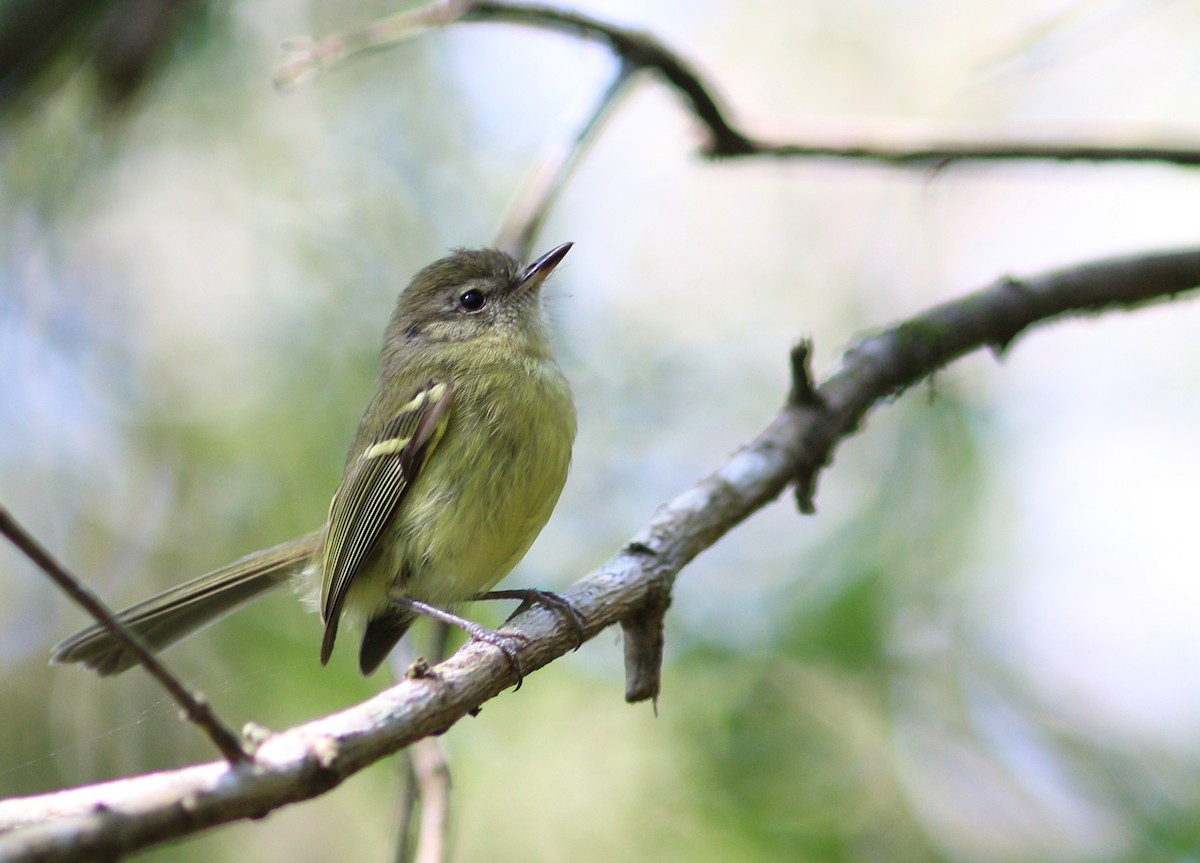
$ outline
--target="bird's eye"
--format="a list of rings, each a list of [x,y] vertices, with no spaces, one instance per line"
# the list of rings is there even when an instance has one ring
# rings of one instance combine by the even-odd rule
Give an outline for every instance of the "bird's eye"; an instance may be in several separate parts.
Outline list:
[[[473,289],[465,292],[460,296],[459,301],[460,308],[468,312],[472,312],[477,311],[485,305],[486,300],[486,296],[481,290]]]

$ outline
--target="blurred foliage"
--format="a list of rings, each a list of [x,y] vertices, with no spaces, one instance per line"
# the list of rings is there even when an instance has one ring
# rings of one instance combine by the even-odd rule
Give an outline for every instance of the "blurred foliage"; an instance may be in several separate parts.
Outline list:
[[[973,357],[877,411],[822,478],[815,519],[782,502],[758,515],[687,569],[671,608],[662,714],[621,703],[620,646],[604,635],[443,737],[453,768],[457,860],[1188,861],[1200,844],[1195,641],[1163,641],[1181,660],[1161,668],[1141,645],[1172,620],[1153,616],[1126,641],[1114,624],[1143,618],[1142,597],[1167,589],[1147,564],[1114,617],[1109,660],[1092,659],[1071,614],[1096,612],[1085,589],[1054,605],[1035,589],[1075,565],[1084,585],[1122,584],[1124,552],[1194,574],[1195,550],[1148,539],[1137,515],[1179,481],[1182,519],[1194,505],[1195,312],[1184,306],[1038,333],[1004,361]],[[321,518],[371,381],[382,325],[407,276],[450,246],[487,243],[504,204],[567,105],[591,96],[609,68],[602,50],[506,28],[463,28],[374,55],[289,94],[268,86],[282,38],[344,29],[395,10],[377,3],[303,5],[290,0],[184,3],[8,0],[0,19],[0,500],[115,604],[129,601],[314,526]],[[569,185],[544,239],[577,241],[549,299],[582,421],[573,474],[555,519],[511,581],[559,588],[602,561],[663,501],[715,466],[768,419],[786,389],[786,350],[800,334],[815,335],[820,375],[856,335],[995,276],[1122,249],[1195,240],[1197,180],[1165,169],[1012,169],[923,175],[769,163],[710,166],[691,157],[692,132],[671,97],[646,87],[626,102]],[[969,118],[1024,132],[1095,120],[1178,124],[1194,118],[1197,14],[1179,4],[1075,55],[1037,4],[596,3],[586,9],[650,29],[708,69],[751,127],[775,134],[807,114],[835,129],[849,117],[890,116],[921,124]],[[25,794],[213,757],[157,689],[136,673],[105,681],[43,663],[50,645],[83,622],[15,553],[0,553],[1,795]],[[231,722],[283,727],[353,704],[386,683],[358,678],[349,651],[316,665],[317,623],[292,596],[272,596],[167,655]],[[162,861],[385,859],[394,843],[397,768],[381,763],[325,798],[143,855]],[[1115,530],[1088,521],[1116,483]],[[1091,529],[1079,546],[1060,522],[1075,515]],[[1165,601],[1194,616],[1195,592]],[[493,624],[504,610],[471,609]],[[1018,71],[1036,53],[1037,74]]]

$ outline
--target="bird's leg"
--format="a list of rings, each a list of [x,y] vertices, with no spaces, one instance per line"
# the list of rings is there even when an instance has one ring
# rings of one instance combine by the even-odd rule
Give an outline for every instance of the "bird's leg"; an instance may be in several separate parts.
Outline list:
[[[516,675],[517,681],[515,689],[519,689],[523,682],[524,672],[517,653],[510,642],[528,643],[528,637],[520,633],[501,633],[490,629],[440,608],[406,596],[393,594],[389,597],[393,603],[411,612],[437,620],[460,629],[469,635],[471,639],[490,644],[502,652]]]
[[[554,592],[536,589],[512,589],[491,591],[473,596],[469,601],[494,600],[507,600],[520,599],[522,604],[509,616],[508,621],[534,605],[540,605],[558,615],[569,623],[573,629],[577,640],[575,651],[583,645],[585,638],[585,619],[576,607],[566,597]]]

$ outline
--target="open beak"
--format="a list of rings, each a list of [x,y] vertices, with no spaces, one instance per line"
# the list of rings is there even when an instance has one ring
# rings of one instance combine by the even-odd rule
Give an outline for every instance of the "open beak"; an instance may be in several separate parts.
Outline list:
[[[573,242],[566,242],[556,247],[525,267],[521,272],[517,281],[516,290],[521,291],[536,291],[549,276],[573,246]]]

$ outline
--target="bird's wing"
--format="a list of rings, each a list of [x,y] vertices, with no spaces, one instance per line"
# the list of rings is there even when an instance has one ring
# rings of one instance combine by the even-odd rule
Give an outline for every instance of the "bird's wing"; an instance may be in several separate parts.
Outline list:
[[[350,465],[332,499],[322,563],[321,611],[325,629],[321,652],[322,665],[327,662],[332,650],[342,606],[354,577],[373,549],[446,429],[453,401],[453,390],[450,384],[432,382],[420,389]]]

